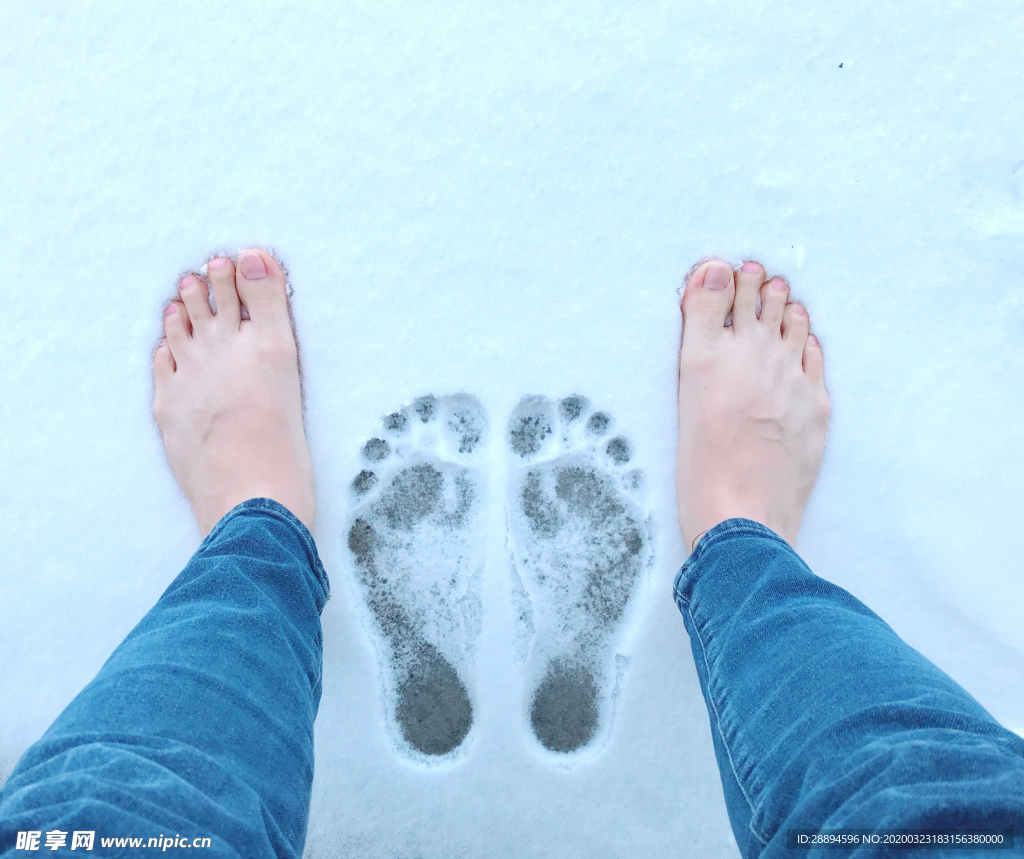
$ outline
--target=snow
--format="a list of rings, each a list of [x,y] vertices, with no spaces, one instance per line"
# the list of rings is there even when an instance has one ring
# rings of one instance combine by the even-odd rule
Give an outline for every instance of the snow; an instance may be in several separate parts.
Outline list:
[[[77,693],[188,560],[200,536],[165,462],[151,415],[150,355],[177,275],[217,252],[265,243],[288,263],[305,376],[308,432],[318,476],[317,542],[336,591],[324,614],[325,666],[308,856],[419,856],[734,856],[703,701],[669,584],[685,552],[674,523],[676,288],[698,258],[755,259],[789,278],[823,344],[833,415],[824,465],[797,546],[814,571],[851,590],[1014,730],[1024,731],[1024,626],[1020,625],[1024,440],[1024,120],[1017,44],[1024,8],[1005,3],[861,3],[803,9],[780,3],[518,4],[435,3],[263,4],[193,3],[162,7],[116,0],[70,7],[10,0],[0,8],[1,260],[5,272],[0,350],[4,624],[0,625],[0,776]],[[646,476],[656,536],[653,563],[624,636],[625,666],[608,745],[578,766],[557,767],[531,744],[517,662],[505,514],[511,464],[501,431],[521,397],[579,394],[613,415]],[[475,725],[458,762],[432,768],[397,754],[386,727],[381,678],[343,541],[362,447],[384,416],[422,395],[478,397],[494,430],[485,454],[489,486]]]

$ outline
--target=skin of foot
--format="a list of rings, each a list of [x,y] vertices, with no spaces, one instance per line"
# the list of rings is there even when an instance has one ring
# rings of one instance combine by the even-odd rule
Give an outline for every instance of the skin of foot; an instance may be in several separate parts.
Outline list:
[[[312,531],[315,518],[314,479],[303,423],[296,341],[290,320],[285,275],[274,258],[263,250],[253,249],[240,253],[236,262],[219,256],[208,263],[209,289],[200,274],[187,274],[179,281],[179,298],[165,307],[164,336],[154,355],[155,398],[154,411],[172,471],[190,503],[205,536],[231,508],[250,498],[265,497],[280,502]],[[211,290],[216,311],[212,312],[207,298]],[[245,307],[250,319],[242,319],[241,307]]]
[[[822,348],[809,331],[809,317],[802,305],[788,301],[789,286],[778,276],[766,281],[763,266],[746,261],[736,273],[729,264],[714,259],[701,265],[688,280],[681,304],[683,322],[679,382],[679,438],[677,476],[679,524],[689,552],[703,533],[728,518],[741,517],[763,523],[794,546],[803,510],[817,476],[824,451],[830,408],[824,382]],[[761,315],[755,310],[760,295]],[[732,325],[724,325],[731,311]]]

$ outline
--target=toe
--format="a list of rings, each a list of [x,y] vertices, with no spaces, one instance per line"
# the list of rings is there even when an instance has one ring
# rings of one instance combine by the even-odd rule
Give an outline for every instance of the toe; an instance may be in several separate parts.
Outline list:
[[[176,366],[182,358],[191,335],[191,331],[188,313],[182,301],[176,300],[170,303],[165,310],[164,323],[166,342]]]
[[[781,327],[789,292],[787,283],[781,278],[775,277],[763,285],[760,290],[761,300],[761,310],[760,321],[763,326],[776,333],[781,333]]]
[[[785,306],[782,325],[782,332],[783,340],[792,347],[797,354],[802,353],[809,331],[809,319],[805,308],[798,303],[791,302]]]
[[[269,253],[256,249],[249,249],[239,255],[236,273],[236,284],[238,293],[249,314],[251,320],[259,327],[274,327],[284,325],[290,326],[287,303],[285,276],[279,265]]]
[[[727,263],[716,260],[704,264],[695,271],[687,284],[682,303],[682,310],[684,318],[684,347],[688,337],[694,332],[700,340],[724,332],[725,321],[733,305],[734,291],[733,271]]]
[[[818,382],[823,379],[823,356],[821,347],[819,342],[815,336],[811,334],[807,338],[803,351],[802,360],[803,369],[806,375],[813,381]]]
[[[217,319],[223,323],[228,323],[237,327],[240,321],[240,303],[236,286],[235,269],[230,260],[222,257],[216,257],[207,263],[207,269],[215,305]]]
[[[764,281],[764,269],[758,262],[748,261],[742,265],[736,277],[736,292],[733,308],[733,326],[739,331],[757,322],[757,316],[756,309],[759,291]]]
[[[154,355],[154,377],[158,387],[164,383],[174,372],[174,361],[170,350],[167,344],[166,337],[162,337]]]
[[[208,291],[205,283],[197,275],[187,274],[179,281],[179,295],[187,310],[193,332],[202,331],[213,317],[208,300]]]

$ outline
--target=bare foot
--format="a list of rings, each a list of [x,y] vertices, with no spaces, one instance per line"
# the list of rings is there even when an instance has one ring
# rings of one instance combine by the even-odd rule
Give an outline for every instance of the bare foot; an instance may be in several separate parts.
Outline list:
[[[830,406],[823,379],[823,358],[819,343],[809,332],[809,319],[802,305],[787,302],[788,286],[780,277],[764,282],[764,269],[757,263],[746,262],[735,276],[726,262],[712,261],[699,267],[688,281],[682,303],[684,321],[679,384],[680,426],[677,479],[680,527],[689,550],[702,533],[728,518],[741,517],[763,523],[794,546],[804,506],[816,479],[824,450]],[[731,328],[723,326],[730,311],[733,315]],[[760,317],[755,313],[759,293],[762,306]]]
[[[248,250],[239,255],[237,270],[230,260],[216,257],[207,267],[217,313],[209,310],[207,285],[196,275],[186,275],[179,283],[180,298],[167,306],[164,318],[165,336],[154,356],[155,413],[172,470],[188,499],[205,536],[230,509],[249,498],[266,497],[280,502],[311,530],[316,516],[312,468],[303,427],[296,343],[289,317],[284,273],[270,254],[259,250]],[[251,318],[241,319],[240,300]]]

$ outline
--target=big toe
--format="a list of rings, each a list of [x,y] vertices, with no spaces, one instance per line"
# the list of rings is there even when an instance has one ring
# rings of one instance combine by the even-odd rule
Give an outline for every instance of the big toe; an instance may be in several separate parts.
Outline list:
[[[732,309],[735,293],[733,270],[727,263],[717,260],[706,263],[696,270],[687,284],[682,303],[682,310],[684,318],[684,348],[687,338],[695,335],[701,339],[722,333],[727,316]]]
[[[238,294],[252,321],[259,326],[278,326],[285,324],[290,326],[287,305],[286,278],[279,264],[269,253],[258,249],[249,249],[239,255],[236,270],[236,285]]]

